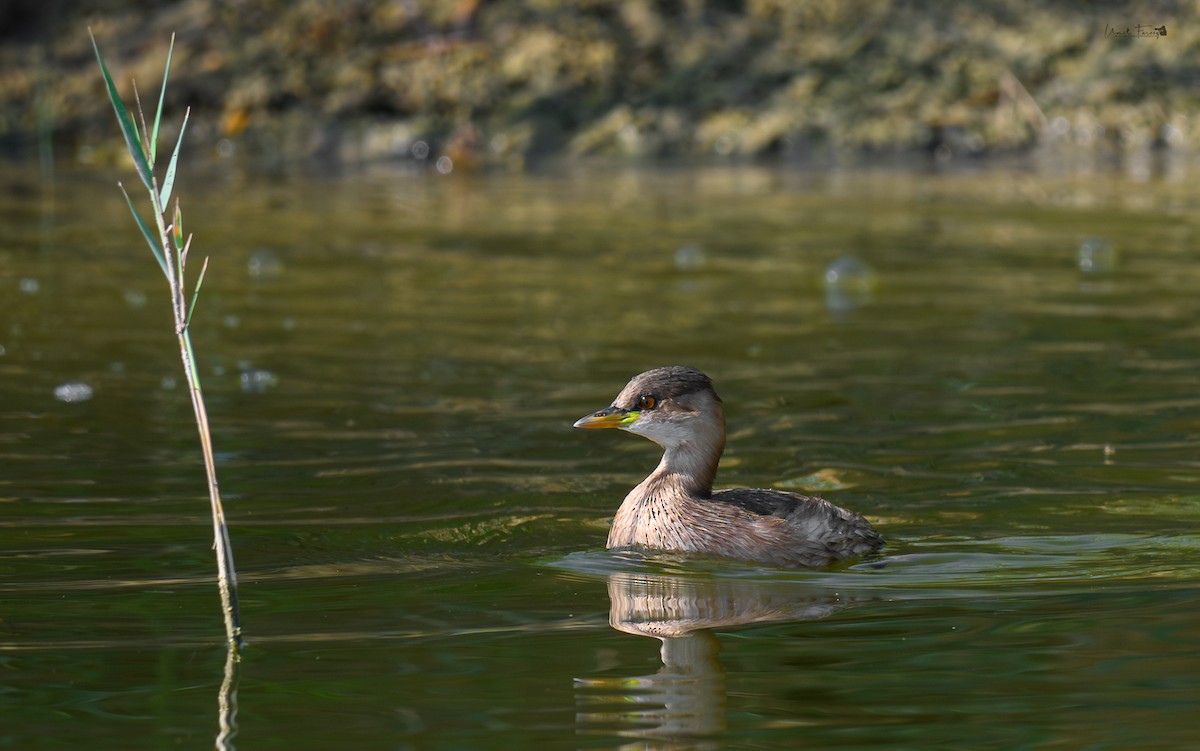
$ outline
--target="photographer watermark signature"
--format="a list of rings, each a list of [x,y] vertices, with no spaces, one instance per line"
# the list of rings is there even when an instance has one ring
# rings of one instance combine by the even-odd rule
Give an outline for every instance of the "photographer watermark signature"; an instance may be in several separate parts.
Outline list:
[[[1157,38],[1167,36],[1167,30],[1165,24],[1158,27],[1147,26],[1139,24],[1134,27],[1127,27],[1123,30],[1112,27],[1106,24],[1105,31],[1105,39],[1112,39],[1135,38]]]

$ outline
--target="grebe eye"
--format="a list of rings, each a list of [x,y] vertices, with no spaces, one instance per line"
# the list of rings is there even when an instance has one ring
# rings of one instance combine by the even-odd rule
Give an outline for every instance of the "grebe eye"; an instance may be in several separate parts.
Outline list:
[[[645,410],[653,409],[656,404],[656,400],[653,395],[646,394],[639,397],[638,405],[640,409]]]

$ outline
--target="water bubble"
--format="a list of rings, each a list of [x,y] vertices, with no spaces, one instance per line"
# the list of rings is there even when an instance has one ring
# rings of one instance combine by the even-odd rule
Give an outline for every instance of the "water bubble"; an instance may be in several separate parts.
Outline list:
[[[675,252],[674,257],[674,261],[676,268],[682,271],[694,271],[704,266],[706,262],[706,255],[702,249],[696,245],[691,243],[680,246]]]
[[[868,265],[853,256],[841,256],[830,262],[825,271],[824,280],[826,287],[835,287],[845,289],[870,290],[875,284],[874,273]]]
[[[177,383],[175,378],[171,376],[163,376],[160,382],[161,388],[165,390],[172,390],[176,388]]]
[[[224,326],[231,329],[237,329],[240,325],[240,317],[235,314],[229,314],[223,317],[222,322]]]
[[[422,161],[428,157],[430,149],[429,145],[424,141],[416,141],[411,148],[411,152],[414,158]]]
[[[220,157],[225,158],[230,158],[236,153],[236,144],[230,139],[221,139],[217,145],[217,151]]]
[[[115,361],[110,364],[109,368],[112,373],[120,375],[125,373],[127,368],[124,362],[120,361]]]
[[[840,256],[832,261],[826,268],[824,275],[825,296],[827,308],[834,311],[844,311],[853,309],[869,303],[876,283],[875,273],[866,263],[852,256]]]
[[[21,292],[28,294],[36,294],[40,288],[40,284],[37,279],[26,277],[28,278],[22,278],[19,282],[19,288]]]
[[[240,377],[240,385],[243,393],[252,394],[260,394],[278,385],[279,378],[270,371],[257,368],[249,368],[242,371]]]
[[[6,353],[6,349],[4,345],[0,344],[0,357],[4,356]]]
[[[1115,272],[1118,259],[1116,250],[1108,241],[1102,238],[1089,238],[1080,245],[1077,255],[1078,264],[1080,271],[1086,274],[1099,275]]]
[[[285,331],[291,331],[295,330],[296,326],[296,318],[288,316],[284,318],[281,323],[282,327]]]
[[[129,306],[136,309],[140,309],[146,304],[147,298],[145,294],[139,290],[127,289],[123,293],[123,297]]]
[[[72,403],[86,401],[92,398],[93,394],[93,388],[89,385],[81,381],[70,381],[57,386],[54,390],[55,398],[66,403]]]
[[[436,163],[436,168],[439,173],[443,175],[447,175],[451,173],[454,167],[453,160],[447,156],[441,156]]]
[[[275,277],[280,275],[283,270],[283,264],[271,249],[262,248],[253,252],[247,262],[247,271],[250,276],[258,278]]]

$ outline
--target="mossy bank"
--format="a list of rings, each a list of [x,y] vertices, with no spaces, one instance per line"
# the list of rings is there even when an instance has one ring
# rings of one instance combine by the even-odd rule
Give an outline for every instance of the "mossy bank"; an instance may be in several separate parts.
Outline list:
[[[1113,154],[1159,149],[1186,156],[1200,144],[1194,113],[1200,104],[1200,29],[1193,9],[1174,3],[1059,5],[1022,1],[975,4],[847,2],[820,4],[767,0],[732,2],[614,0],[319,2],[185,0],[167,5],[131,1],[34,3],[17,0],[0,13],[0,143],[11,156],[52,151],[58,158],[95,159],[117,148],[86,31],[91,25],[120,82],[135,77],[146,92],[156,85],[171,32],[178,33],[170,106],[193,105],[193,148],[265,159],[335,161],[415,160],[459,170],[489,166],[520,167],[542,157],[601,155],[631,158],[844,154],[921,152],[951,158],[1023,151],[1037,146]]]

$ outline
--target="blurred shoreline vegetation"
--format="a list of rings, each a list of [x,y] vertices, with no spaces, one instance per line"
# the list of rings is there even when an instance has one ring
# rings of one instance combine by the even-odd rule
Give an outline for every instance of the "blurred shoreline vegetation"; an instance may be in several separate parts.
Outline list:
[[[117,160],[122,145],[113,136],[86,30],[91,24],[124,95],[130,78],[153,80],[167,53],[160,41],[175,31],[177,71],[167,106],[177,111],[190,104],[196,116],[189,126],[197,149],[267,162],[313,161],[337,164],[413,160],[460,169],[525,166],[533,161],[563,157],[613,157],[623,159],[772,157],[800,161],[816,158],[913,153],[949,158],[1007,155],[1038,149],[1060,149],[1115,158],[1156,149],[1188,159],[1199,146],[1200,79],[1200,10],[1182,3],[1053,4],[1028,0],[974,4],[848,1],[822,4],[775,0],[650,2],[646,0],[442,0],[375,1],[189,0],[164,4],[139,0],[10,0],[0,12],[0,154],[31,159],[51,145],[57,158],[88,162]],[[1166,27],[1167,36],[1113,34],[1139,27]]]

